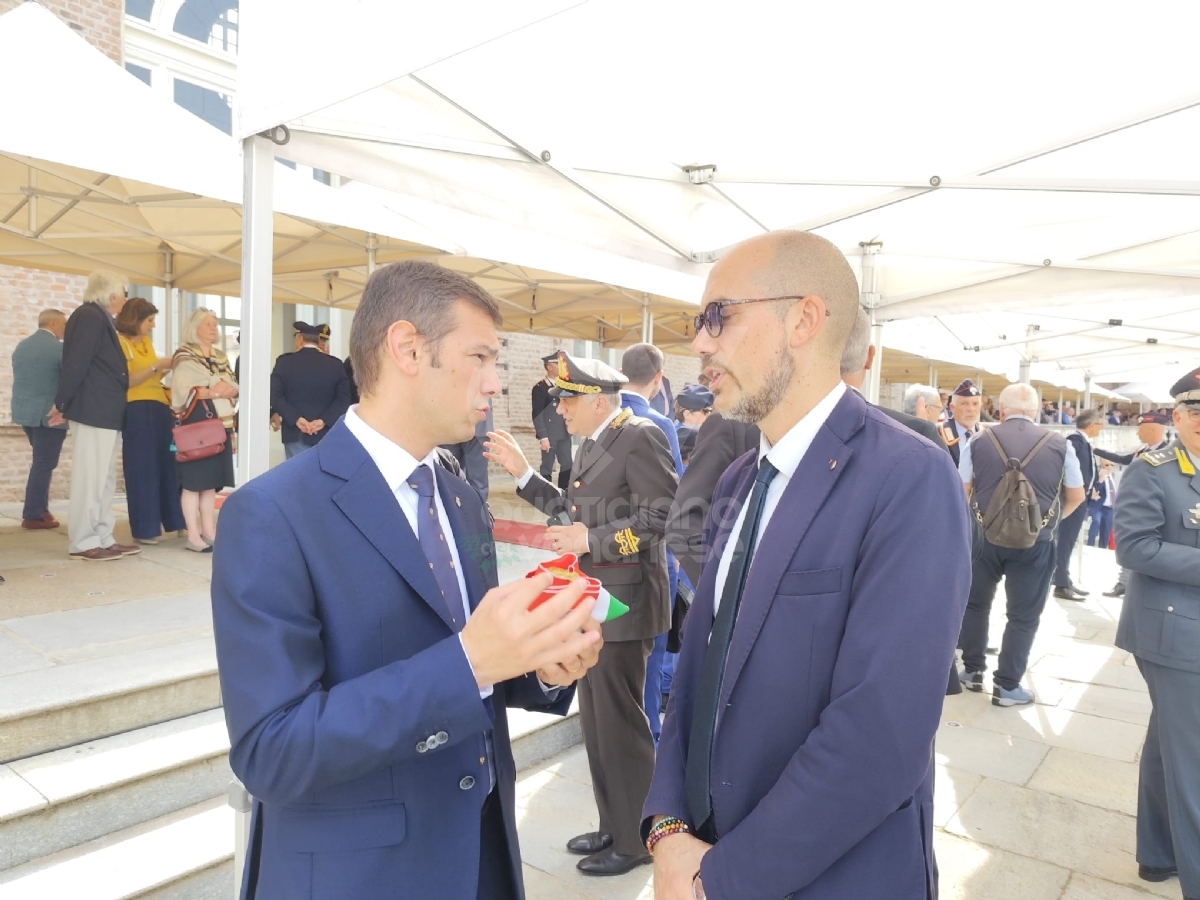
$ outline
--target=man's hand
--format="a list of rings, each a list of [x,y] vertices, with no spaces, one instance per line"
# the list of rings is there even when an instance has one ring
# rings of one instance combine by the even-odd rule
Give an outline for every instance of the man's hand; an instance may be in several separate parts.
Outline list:
[[[66,421],[64,415],[55,407],[52,408],[48,415],[48,427],[55,427],[64,424]]]
[[[713,847],[689,834],[675,834],[661,839],[654,849],[654,900],[693,900],[692,882],[699,870],[703,856]]]
[[[538,670],[537,675],[543,684],[550,686],[568,686],[583,677],[589,669],[595,665],[604,642],[602,638],[574,660]],[[589,617],[582,628],[584,632],[601,632],[601,624]]]
[[[582,523],[574,523],[568,526],[549,526],[546,531],[546,536],[557,553],[573,553],[577,555],[582,555],[590,552],[587,526]]]
[[[577,665],[601,639],[599,630],[585,628],[595,601],[588,599],[571,609],[582,598],[585,585],[582,579],[577,580],[531,611],[527,608],[553,581],[547,572],[533,578],[522,579],[488,591],[468,620],[460,635],[465,652],[481,689],[526,673]]]
[[[503,431],[496,431],[487,433],[488,440],[484,442],[485,449],[484,458],[497,462],[510,474],[517,478],[521,477],[531,468],[516,440],[511,434]]]
[[[311,424],[304,416],[297,419],[296,427],[304,434],[309,435],[313,433],[311,429]]]
[[[542,452],[548,452],[550,449],[550,442],[548,438],[543,438],[539,440],[539,447]]]
[[[310,434],[316,435],[325,428],[325,424],[322,418],[317,420],[313,420],[310,424],[311,429]]]
[[[273,413],[270,418],[270,427],[272,431],[279,431],[281,427],[282,421],[281,415],[277,413]]]

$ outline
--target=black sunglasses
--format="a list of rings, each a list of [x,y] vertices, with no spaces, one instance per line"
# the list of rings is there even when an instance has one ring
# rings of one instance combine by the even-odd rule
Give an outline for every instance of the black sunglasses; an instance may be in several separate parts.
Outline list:
[[[808,295],[782,296],[778,297],[715,301],[707,304],[702,313],[695,315],[693,321],[694,333],[699,334],[701,328],[705,328],[711,336],[715,338],[720,336],[723,326],[724,318],[723,311],[726,307],[744,304],[788,300],[799,300]],[[828,318],[831,314],[827,307],[825,313]]]

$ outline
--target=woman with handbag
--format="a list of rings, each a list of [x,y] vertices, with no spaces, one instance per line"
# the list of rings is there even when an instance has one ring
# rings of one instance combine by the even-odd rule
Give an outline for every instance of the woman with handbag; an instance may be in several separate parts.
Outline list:
[[[173,358],[159,358],[155,352],[150,336],[156,320],[157,307],[143,298],[135,297],[128,300],[116,318],[115,323],[121,347],[127,362],[129,377],[125,423],[122,432],[122,453],[129,521],[133,538],[142,544],[157,544],[161,532],[173,533],[185,529],[175,462],[171,448],[174,421],[167,392],[162,383],[163,374],[173,369]]]
[[[217,491],[234,484],[232,452],[232,432],[238,386],[225,352],[215,346],[219,332],[216,315],[207,309],[199,308],[191,315],[183,334],[183,343],[174,356],[175,363],[171,381],[171,397],[179,425],[176,430],[177,459],[191,455],[191,459],[177,462],[178,479],[182,489],[181,503],[188,534],[186,548],[195,552],[210,552],[215,535],[215,500]],[[220,419],[226,438],[218,451],[214,443],[198,450],[179,447],[186,434],[183,429]]]

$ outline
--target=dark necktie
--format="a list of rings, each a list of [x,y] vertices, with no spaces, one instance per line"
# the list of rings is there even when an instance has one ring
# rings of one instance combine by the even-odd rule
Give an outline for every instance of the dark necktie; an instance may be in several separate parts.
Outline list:
[[[463,628],[464,605],[452,556],[448,543],[450,537],[443,532],[436,507],[434,474],[429,466],[422,464],[415,469],[408,479],[409,486],[418,493],[418,539],[426,560],[435,577],[456,632]]]
[[[702,666],[693,712],[685,772],[685,796],[697,833],[705,840],[716,837],[712,816],[710,773],[712,750],[723,678],[737,614],[753,554],[769,485],[778,470],[765,457],[761,462],[747,505],[742,527],[737,537]]]

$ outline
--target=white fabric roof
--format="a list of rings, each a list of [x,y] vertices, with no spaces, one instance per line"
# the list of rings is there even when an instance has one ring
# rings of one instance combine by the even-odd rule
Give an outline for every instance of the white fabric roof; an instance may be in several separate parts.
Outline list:
[[[733,7],[676,0],[504,5],[504,18],[485,3],[438,3],[412,20],[396,53],[381,53],[333,0],[304,0],[305,15],[296,17],[294,0],[259,0],[242,10],[240,133],[287,123],[292,137],[282,155],[393,190],[404,214],[473,254],[686,300],[698,299],[709,262],[729,245],[766,229],[798,226],[828,236],[857,264],[860,243],[876,241],[880,320],[919,319],[939,358],[960,346],[978,368],[1015,373],[1023,359],[1059,380],[1118,381],[1149,365],[1192,367],[1200,349],[1200,74],[1193,61],[1200,6],[1183,0],[1150,0],[1135,15],[1116,17],[1080,0],[1053,4],[1016,0],[1000,13],[950,0],[924,0],[919,9],[881,1],[817,5],[748,0]],[[322,30],[319,97],[302,78],[278,77],[275,38],[290,17]],[[354,16],[389,24],[396,14],[391,0],[358,0]],[[918,347],[889,324],[884,345]]]

